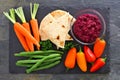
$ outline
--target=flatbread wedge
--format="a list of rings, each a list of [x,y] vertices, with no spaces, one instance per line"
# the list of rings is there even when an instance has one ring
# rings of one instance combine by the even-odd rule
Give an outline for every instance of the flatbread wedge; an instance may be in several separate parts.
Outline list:
[[[75,21],[75,18],[67,12],[62,10],[56,10],[50,13],[44,17],[40,24],[39,32],[41,37],[41,41],[42,40],[44,41],[49,39],[50,41],[54,43],[57,47],[64,48],[65,42],[67,40],[73,40],[72,38],[68,33],[71,27]]]
[[[44,41],[48,39],[48,35],[47,37],[45,30],[44,32],[44,29],[46,26],[47,25],[55,20],[53,16],[49,13],[49,14],[44,17],[40,24],[39,32],[41,37],[42,38],[40,39]]]
[[[44,32],[45,30],[47,37],[48,35],[48,39],[50,39],[52,43],[53,42],[57,47],[64,48],[66,37],[68,33],[68,14],[67,14],[63,16],[58,20],[48,24],[44,29]]]
[[[48,39],[47,35],[45,34],[43,28],[50,23],[58,19],[59,21],[59,18],[66,14],[67,12],[68,14],[68,12],[61,10],[56,10],[52,12],[45,16],[41,22],[40,25],[39,34],[40,32],[41,40],[43,40],[44,41]],[[68,19],[68,23],[69,29],[67,30],[70,30],[70,28],[73,24],[75,22],[75,18],[73,18],[73,16],[69,14]],[[71,35],[67,34],[66,39],[67,40],[73,40],[72,37],[69,36]]]

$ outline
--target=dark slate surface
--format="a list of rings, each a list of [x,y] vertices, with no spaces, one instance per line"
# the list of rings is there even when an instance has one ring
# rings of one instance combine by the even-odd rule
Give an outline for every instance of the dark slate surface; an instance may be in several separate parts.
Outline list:
[[[78,0],[44,0],[0,0],[0,34],[0,74],[0,80],[34,80],[89,80],[120,80],[120,70],[119,72],[120,66],[120,53],[119,55],[120,49],[119,50],[120,44],[120,28],[120,20],[120,1],[118,0],[80,0],[82,1]],[[66,75],[62,74],[58,75],[44,74],[33,74],[29,75],[23,74],[10,74],[9,71],[9,46],[8,48],[9,40],[8,42],[9,36],[9,28],[12,28],[10,27],[9,26],[9,22],[4,16],[2,13],[4,11],[8,11],[9,8],[17,6],[23,6],[27,5],[28,6],[30,2],[37,2],[41,4],[41,6],[44,5],[50,6],[51,5],[71,5],[72,7],[72,4],[76,3],[76,5],[81,5],[85,6],[89,4],[90,5],[98,5],[106,7],[110,7],[110,68],[111,70],[109,74],[72,74]]]
[[[71,6],[73,7],[69,6],[61,6],[57,5],[59,6],[40,6],[37,14],[40,14],[36,17],[38,20],[38,22],[42,22],[41,21],[44,17],[46,15],[50,12],[54,10],[59,9],[65,10],[67,11],[74,16],[76,16],[76,14],[81,10],[88,9],[92,8],[90,9],[94,9],[101,13],[102,16],[104,17],[107,29],[106,30],[105,39],[107,42],[107,46],[104,53],[103,57],[107,57],[106,65],[101,69],[94,73],[108,73],[110,70],[110,64],[109,66],[110,62],[109,57],[110,57],[109,50],[109,36],[110,38],[109,31],[109,8],[101,7],[103,6],[99,7],[95,5],[90,6],[88,5],[89,6],[84,6],[84,7],[81,5],[82,6],[76,5]],[[16,36],[13,29],[13,24],[9,23],[11,24],[8,26],[12,28],[9,28],[9,37],[10,35],[9,40],[9,69],[10,73],[25,73],[26,68],[16,66],[15,64],[17,60],[24,59],[22,56],[22,58],[20,57],[15,57],[14,54],[15,53],[22,51],[23,51],[23,49]],[[83,73],[84,74],[78,67],[77,65],[75,68],[76,69],[70,70],[67,72],[66,73],[66,68],[64,66],[64,62],[66,54],[66,52],[65,52],[62,59],[61,63],[55,67],[51,68],[52,69],[41,70],[36,72],[36,73],[47,74],[65,74],[63,73],[72,74],[79,74]],[[27,21],[29,21],[30,20],[29,7],[25,7],[23,8],[26,16]],[[89,70],[91,66],[89,63],[88,67],[88,71],[86,72],[87,74],[90,73]]]

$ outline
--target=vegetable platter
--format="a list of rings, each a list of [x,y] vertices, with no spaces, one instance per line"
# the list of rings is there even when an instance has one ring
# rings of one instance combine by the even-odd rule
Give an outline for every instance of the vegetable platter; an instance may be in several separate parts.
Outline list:
[[[9,69],[10,73],[30,73],[51,74],[86,74],[91,73],[89,74],[100,73],[108,73],[110,70],[110,65],[109,40],[109,9],[105,7],[99,6],[83,6],[79,5],[69,6],[66,5],[62,6],[45,6],[35,3],[34,3],[29,6],[16,7],[7,12],[3,12],[5,16],[9,19],[9,17],[12,18],[9,25]],[[82,37],[79,36],[75,30],[76,30],[74,26],[78,26],[77,19],[81,19],[83,17],[87,16],[88,21],[89,21],[93,18],[97,19],[96,20],[96,25],[99,26],[97,31],[98,31],[97,33],[93,32],[93,36],[85,38],[83,37],[87,35],[81,32],[78,34],[82,34]],[[79,11],[86,10],[87,9],[93,9],[99,12],[104,20],[102,24],[101,24],[96,16],[87,14],[88,15],[83,15],[78,18],[78,14],[81,15]],[[95,35],[99,35],[99,30],[101,30],[101,26],[103,29],[103,25],[105,30],[103,35],[99,37],[95,37]],[[78,41],[77,41],[75,37],[80,38],[81,38],[81,40],[85,41],[85,44],[82,43]],[[64,15],[61,13],[60,15],[60,11],[64,13]],[[87,42],[92,44],[86,44]],[[93,43],[92,42],[94,38],[94,43]],[[19,41],[22,39],[24,41]],[[25,27],[25,26],[29,26],[30,27]],[[10,15],[8,14],[10,11]],[[80,26],[81,24],[82,22],[80,22]],[[83,25],[87,25],[86,23]],[[72,33],[71,29],[73,29]],[[90,23],[91,25],[91,22],[87,22]],[[85,29],[80,28],[83,30]],[[53,38],[56,37],[56,39]],[[52,19],[51,17],[52,14]],[[23,28],[24,25],[24,30]],[[72,34],[75,33],[74,35]],[[89,35],[91,34],[86,34]]]

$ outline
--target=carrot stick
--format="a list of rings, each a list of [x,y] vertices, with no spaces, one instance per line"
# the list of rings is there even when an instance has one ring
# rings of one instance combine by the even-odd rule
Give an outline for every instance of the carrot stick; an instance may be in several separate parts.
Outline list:
[[[39,42],[40,40],[39,32],[38,27],[38,23],[37,19],[35,19],[36,14],[39,6],[40,5],[35,3],[32,11],[32,3],[30,3],[30,6],[31,16],[32,20],[31,18],[30,22],[32,29],[34,38]],[[37,47],[38,51],[40,48],[41,47]]]
[[[16,35],[18,39],[25,51],[29,51],[29,49],[26,43],[26,41],[24,37],[21,33],[18,32],[18,30],[16,30],[15,26],[14,29]],[[15,23],[16,22],[15,15],[13,7],[11,10],[10,8],[10,14],[6,13],[8,12],[3,12],[4,15],[13,23]]]
[[[20,7],[16,9],[15,10],[15,11],[18,16],[21,20],[22,22],[22,26],[28,31],[30,32],[28,33],[31,33],[30,28],[30,26],[28,22],[27,23],[24,15],[23,9],[24,8]],[[27,42],[28,48],[29,46],[30,51],[34,51],[34,46],[32,42],[27,38],[25,36],[25,38]]]

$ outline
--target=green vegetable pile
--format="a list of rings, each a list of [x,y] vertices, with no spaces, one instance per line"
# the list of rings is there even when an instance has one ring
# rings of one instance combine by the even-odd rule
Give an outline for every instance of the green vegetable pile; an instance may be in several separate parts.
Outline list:
[[[25,57],[28,59],[24,60],[18,60],[16,63],[17,66],[26,67],[27,69],[26,68],[26,73],[30,73],[34,71],[42,70],[51,68],[55,66],[60,63],[62,56],[63,52],[68,50],[73,46],[74,46],[73,42],[69,42],[69,41],[65,43],[65,48],[61,49],[61,48],[57,50],[56,46],[49,40],[45,40],[47,41],[42,41],[40,42],[41,48],[41,50],[40,51],[28,52],[22,52],[14,54],[16,57]]]
[[[62,51],[54,50],[49,50],[45,51],[40,51],[28,52],[24,52],[16,53],[15,56],[20,57],[26,57],[29,59],[23,60],[18,60],[16,63],[17,67],[18,66],[26,67],[27,69],[26,68],[26,73],[30,73],[34,71],[42,70],[54,67],[55,66],[60,63],[60,61],[62,57],[60,56],[64,53]]]
[[[55,45],[49,40],[45,40],[47,41],[40,41],[41,49],[42,50],[52,50],[56,47],[52,46]]]
[[[56,50],[57,49],[56,46],[49,40],[45,40],[47,41],[42,41],[40,42],[41,48],[41,50],[45,50],[43,51],[48,50]],[[72,42],[74,41],[66,41],[65,43],[65,47],[63,48],[58,49],[61,51],[66,51],[73,47],[74,46],[76,45]]]

